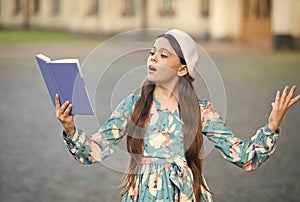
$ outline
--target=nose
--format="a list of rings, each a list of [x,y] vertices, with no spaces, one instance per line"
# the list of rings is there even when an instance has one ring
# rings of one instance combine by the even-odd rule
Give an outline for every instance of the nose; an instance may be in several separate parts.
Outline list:
[[[149,56],[150,57],[150,61],[153,62],[157,62],[157,57],[155,52],[154,54]]]

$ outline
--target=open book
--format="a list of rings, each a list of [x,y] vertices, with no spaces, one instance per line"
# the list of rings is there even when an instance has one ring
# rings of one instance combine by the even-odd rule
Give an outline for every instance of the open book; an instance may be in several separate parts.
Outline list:
[[[53,104],[55,107],[55,94],[58,94],[60,98],[60,103],[62,104],[66,101],[72,102],[72,107],[71,114],[76,115],[94,115],[88,95],[81,72],[79,63],[78,59],[65,59],[53,61],[43,54],[39,54],[35,56],[51,98]]]

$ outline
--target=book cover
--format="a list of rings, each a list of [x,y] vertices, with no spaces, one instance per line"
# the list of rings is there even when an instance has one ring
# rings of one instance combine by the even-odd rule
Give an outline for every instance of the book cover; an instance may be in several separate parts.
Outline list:
[[[62,104],[66,101],[72,102],[72,107],[71,114],[76,115],[94,115],[89,98],[80,69],[79,59],[66,59],[51,61],[50,58],[42,54],[35,55],[35,57],[46,85],[53,104],[55,107],[55,94],[58,94],[60,98],[60,103]]]

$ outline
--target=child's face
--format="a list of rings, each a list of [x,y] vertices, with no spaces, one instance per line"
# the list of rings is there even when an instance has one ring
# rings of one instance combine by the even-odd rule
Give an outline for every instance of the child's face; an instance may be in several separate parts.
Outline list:
[[[177,73],[181,67],[186,66],[182,64],[181,65],[179,57],[176,54],[174,50],[167,39],[162,37],[159,37],[155,42],[150,52],[150,54],[147,60],[148,80],[149,80],[158,84],[167,82],[178,77]]]

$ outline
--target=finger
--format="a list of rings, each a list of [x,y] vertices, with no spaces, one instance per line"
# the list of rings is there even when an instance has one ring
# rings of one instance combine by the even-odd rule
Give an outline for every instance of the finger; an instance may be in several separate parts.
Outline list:
[[[69,108],[71,104],[70,105],[69,101],[66,101],[60,108],[57,112],[57,118],[62,121],[68,116],[71,110],[68,111],[68,107]]]
[[[288,88],[290,87],[286,86],[283,91],[282,95],[280,99],[281,104],[285,104],[283,103],[285,102],[288,90]]]
[[[278,106],[280,101],[280,92],[279,89],[276,93],[275,101],[275,105],[272,106]]]
[[[288,107],[290,107],[294,104],[300,100],[300,95],[296,96],[295,98],[291,99],[288,105]]]
[[[69,115],[72,108],[72,104],[69,104],[65,111],[64,110],[64,115],[68,116]]]
[[[66,109],[69,104],[70,104],[69,101],[66,101],[60,108],[61,112],[63,113]]]
[[[57,93],[55,96],[56,110],[57,112],[61,106],[60,105],[59,96]]]
[[[288,105],[293,96],[294,93],[296,89],[296,88],[295,84],[291,89],[289,93],[286,98],[286,103],[284,104]]]

